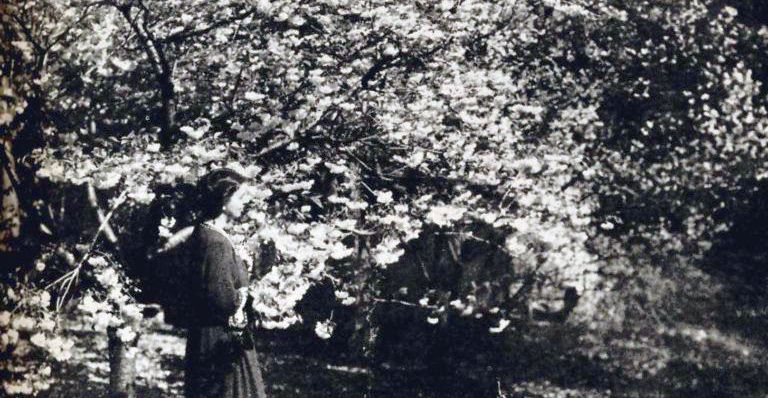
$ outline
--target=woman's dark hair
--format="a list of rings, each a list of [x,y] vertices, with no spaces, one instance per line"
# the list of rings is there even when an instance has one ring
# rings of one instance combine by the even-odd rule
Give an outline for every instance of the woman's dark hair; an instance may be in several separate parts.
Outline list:
[[[228,168],[219,168],[211,171],[199,179],[196,187],[197,193],[196,209],[197,213],[196,222],[203,222],[218,217],[222,212],[223,208],[226,203],[235,192],[248,178],[232,169]]]

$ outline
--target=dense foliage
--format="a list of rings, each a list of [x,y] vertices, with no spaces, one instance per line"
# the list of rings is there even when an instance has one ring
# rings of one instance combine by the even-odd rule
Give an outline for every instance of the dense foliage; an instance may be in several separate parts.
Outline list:
[[[534,301],[555,307],[569,286],[581,297],[571,319],[601,330],[620,323],[632,281],[665,268],[700,259],[732,221],[729,217],[766,174],[767,113],[764,82],[768,29],[739,19],[737,8],[712,0],[678,2],[589,0],[452,1],[428,2],[331,0],[298,2],[292,1],[61,0],[24,2],[3,8],[4,27],[3,72],[0,124],[5,142],[18,129],[27,91],[40,96],[46,146],[30,153],[40,167],[35,178],[63,187],[84,184],[99,221],[75,237],[52,220],[48,223],[61,243],[47,248],[39,264],[51,273],[34,282],[18,267],[14,280],[25,282],[22,295],[7,296],[7,306],[22,302],[34,286],[50,286],[61,306],[81,270],[101,294],[86,294],[81,306],[99,326],[124,326],[124,316],[137,313],[119,279],[136,238],[119,233],[134,229],[107,222],[112,215],[128,225],[159,196],[159,187],[187,185],[213,167],[229,165],[252,177],[252,202],[235,234],[247,258],[267,244],[277,252],[274,264],[253,286],[254,306],[264,328],[285,328],[301,320],[294,307],[313,283],[330,280],[340,303],[357,309],[362,324],[373,307],[386,301],[425,309],[427,323],[445,322],[451,315],[491,319],[490,333],[503,333],[512,320],[526,317]],[[3,355],[14,356],[30,337],[15,332],[29,313],[0,314]],[[183,214],[169,210],[161,217],[159,237],[167,239],[184,227]],[[43,386],[24,384],[23,369],[6,366],[6,389],[24,393]],[[390,283],[397,272],[422,276],[404,289]],[[335,324],[332,319],[314,325],[318,336],[328,338]],[[449,281],[443,264],[459,264],[458,276]],[[437,253],[432,257],[417,255],[427,246]],[[20,61],[37,64],[19,70]],[[100,203],[96,194],[112,197]]]

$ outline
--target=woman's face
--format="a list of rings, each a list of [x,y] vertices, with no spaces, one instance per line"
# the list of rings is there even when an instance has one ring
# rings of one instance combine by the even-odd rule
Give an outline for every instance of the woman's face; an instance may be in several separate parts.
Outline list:
[[[224,207],[224,212],[232,218],[240,217],[244,208],[246,201],[246,195],[248,190],[245,184],[241,184],[226,203]]]

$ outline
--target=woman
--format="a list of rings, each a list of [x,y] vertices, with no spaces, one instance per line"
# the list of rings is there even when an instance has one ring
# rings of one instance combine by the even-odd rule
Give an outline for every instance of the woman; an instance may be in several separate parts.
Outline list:
[[[239,259],[225,230],[231,221],[240,215],[243,210],[246,178],[231,169],[221,168],[212,171],[200,179],[197,186],[198,196],[199,218],[190,238],[190,270],[188,291],[191,306],[185,360],[185,397],[190,398],[214,397],[219,398],[266,397],[263,381],[256,352],[243,336],[243,326],[242,312],[245,296],[240,289],[248,285],[248,276],[244,263]]]

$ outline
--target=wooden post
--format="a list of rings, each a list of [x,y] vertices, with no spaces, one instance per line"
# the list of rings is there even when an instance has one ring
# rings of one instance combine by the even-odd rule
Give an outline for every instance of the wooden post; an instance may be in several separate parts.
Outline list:
[[[137,346],[139,335],[129,342],[125,342],[118,336],[116,327],[108,327],[107,331],[108,339],[108,346],[110,370],[109,383],[109,398],[135,398],[136,361],[135,348]],[[135,328],[139,324],[131,324],[130,327]]]

